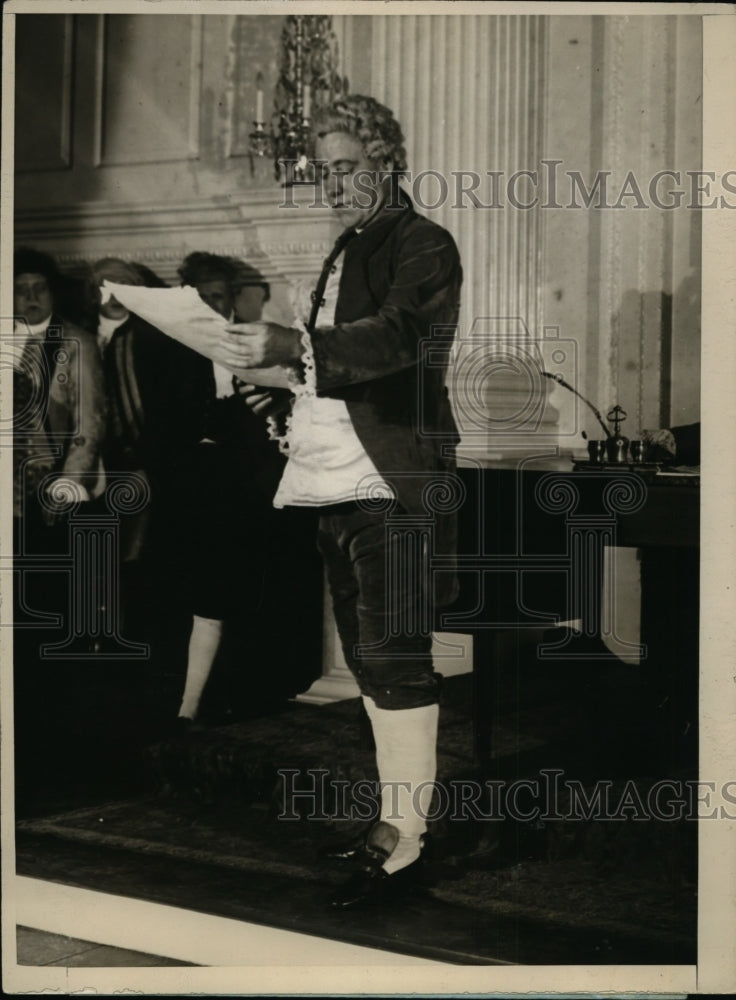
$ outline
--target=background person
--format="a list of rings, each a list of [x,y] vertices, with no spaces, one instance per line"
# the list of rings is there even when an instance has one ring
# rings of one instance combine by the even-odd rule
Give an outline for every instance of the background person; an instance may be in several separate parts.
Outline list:
[[[115,258],[103,258],[92,265],[91,274],[97,306],[94,328],[103,366],[108,407],[108,420],[104,448],[104,461],[107,484],[129,481],[134,475],[149,495],[148,501],[138,510],[120,518],[121,606],[121,630],[125,638],[131,640],[151,640],[154,629],[154,616],[160,608],[157,591],[162,568],[156,564],[160,554],[155,534],[161,527],[161,481],[168,454],[177,447],[184,425],[181,398],[171,374],[187,362],[187,350],[120,304],[114,297],[100,305],[99,289],[104,280],[137,286],[166,287],[165,282],[144,265]]]
[[[270,300],[270,286],[263,276],[256,268],[244,261],[231,258],[234,267],[233,288],[233,308],[234,318],[239,322],[247,322],[260,320],[263,316],[264,307]]]
[[[87,655],[93,650],[92,641],[77,630],[85,630],[84,607],[73,607],[79,592],[71,589],[69,577],[70,543],[66,501],[79,501],[75,508],[85,510],[104,487],[101,460],[106,421],[103,374],[93,334],[69,321],[62,312],[66,284],[52,257],[36,250],[20,248],[14,253],[13,417],[13,623],[16,800],[31,799],[53,765],[43,747],[69,747],[68,709],[78,703],[79,670],[43,656],[43,645],[56,645],[73,631],[80,642],[77,649]],[[93,572],[87,571],[77,583],[94,588]]]
[[[186,451],[179,454],[173,476],[178,513],[188,533],[190,598],[193,615],[184,688],[178,712],[179,727],[184,731],[199,714],[201,700],[223,639],[225,621],[255,613],[262,602],[266,569],[265,562],[274,528],[272,499],[284,464],[276,443],[269,439],[264,419],[251,411],[237,390],[233,376],[220,366],[190,351],[192,359],[186,393],[195,406],[194,440]],[[269,295],[268,285],[256,269],[227,257],[197,251],[186,257],[179,270],[182,283],[196,288],[202,299],[224,318],[234,320],[236,298],[246,315],[256,319]]]
[[[14,514],[23,521],[27,534],[52,526],[56,519],[40,490],[69,490],[69,495],[85,502],[98,494],[103,484],[101,460],[105,432],[106,412],[103,374],[93,335],[88,331],[66,320],[58,309],[63,296],[63,279],[52,257],[38,251],[20,248],[14,254],[14,452]]]

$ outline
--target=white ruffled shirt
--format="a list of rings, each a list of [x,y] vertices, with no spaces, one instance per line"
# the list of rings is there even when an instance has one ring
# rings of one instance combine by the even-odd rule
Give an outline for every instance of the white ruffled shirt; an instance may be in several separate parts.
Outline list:
[[[321,506],[364,498],[394,497],[393,491],[382,477],[356,435],[345,401],[316,395],[314,366],[309,335],[301,318],[298,323],[306,350],[303,358],[306,370],[306,383],[293,386],[295,397],[288,427],[285,449],[288,459],[274,502],[274,507],[295,506]],[[342,266],[341,256],[328,280],[319,317],[322,325],[333,325]],[[308,298],[294,304],[297,317],[308,315],[310,302]]]

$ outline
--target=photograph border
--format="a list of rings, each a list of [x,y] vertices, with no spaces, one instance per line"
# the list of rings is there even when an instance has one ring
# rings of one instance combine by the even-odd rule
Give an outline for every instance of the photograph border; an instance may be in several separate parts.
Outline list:
[[[500,966],[427,968],[392,966],[258,967],[134,969],[32,968],[17,965],[15,946],[16,909],[13,798],[13,684],[10,628],[0,627],[2,767],[3,986],[7,993],[136,990],[151,994],[320,995],[420,994],[441,996],[534,993],[696,994],[736,992],[736,822],[725,820],[699,823],[698,966],[651,967],[647,966]],[[700,775],[720,788],[736,777],[736,606],[736,536],[733,511],[736,498],[736,456],[731,429],[736,423],[736,240],[734,233],[736,215],[722,209],[702,212],[702,474],[705,487],[701,498]],[[703,169],[722,173],[736,166],[736,130],[733,126],[733,96],[736,92],[736,20],[729,4],[460,3],[452,4],[452,13],[645,15],[689,13],[703,18],[704,88]],[[269,14],[295,11],[295,3],[225,0],[102,3],[97,0],[10,0],[3,8],[3,52],[0,283],[0,317],[12,317],[11,276],[13,217],[13,32],[8,29],[8,16],[21,13],[218,13]],[[358,13],[446,13],[445,3],[395,2],[388,5],[364,0]],[[9,481],[8,454],[0,455],[3,482],[0,530],[4,539],[12,539],[12,512],[7,502]],[[305,13],[357,14],[357,4],[299,2],[298,10]],[[7,421],[11,403],[7,374],[3,371],[2,418]],[[6,627],[12,611],[5,584],[0,614]]]

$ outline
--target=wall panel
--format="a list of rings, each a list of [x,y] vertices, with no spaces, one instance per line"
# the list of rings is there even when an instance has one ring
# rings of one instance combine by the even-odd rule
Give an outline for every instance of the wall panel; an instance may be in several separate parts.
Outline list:
[[[96,82],[97,136],[96,163],[101,166],[173,161],[195,157],[198,153],[201,64],[202,16],[166,15],[142,16],[117,14],[101,16],[99,33],[99,53]]]
[[[73,80],[74,22],[73,15],[52,15],[44,17],[18,15],[15,20],[17,50],[20,57],[16,60],[15,75],[16,94],[15,167],[17,172],[56,170],[68,170],[71,166],[72,94]]]
[[[599,257],[600,284],[598,292],[601,308],[595,333],[598,341],[598,384],[595,391],[603,409],[618,401],[629,414],[624,430],[634,438],[645,428],[668,426],[679,421],[672,411],[672,379],[673,323],[680,323],[679,302],[673,303],[673,269],[676,260],[683,260],[690,234],[682,215],[692,224],[697,212],[688,207],[672,211],[662,209],[652,195],[652,182],[662,170],[675,170],[685,180],[683,168],[697,168],[700,150],[691,147],[683,157],[677,133],[683,124],[682,92],[676,101],[675,74],[678,65],[685,69],[696,60],[701,47],[699,19],[666,17],[606,18],[602,31],[602,66],[604,88],[601,95],[602,137],[593,166],[602,171],[610,171],[606,201],[609,207],[601,212],[600,230],[590,226],[589,252]],[[698,369],[685,374],[691,421],[698,418]],[[677,20],[690,26],[690,52],[677,58]],[[699,120],[699,86],[687,99],[691,124]],[[698,284],[699,261],[687,276]]]

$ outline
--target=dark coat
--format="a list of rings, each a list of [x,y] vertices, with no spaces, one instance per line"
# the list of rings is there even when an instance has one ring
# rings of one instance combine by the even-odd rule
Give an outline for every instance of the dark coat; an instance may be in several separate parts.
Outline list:
[[[102,353],[109,410],[108,430],[105,447],[105,463],[108,473],[139,469],[155,471],[165,453],[181,434],[181,415],[171,401],[171,390],[178,392],[173,372],[188,361],[186,350],[136,315],[131,314],[115,331]]]
[[[286,462],[275,442],[269,439],[266,422],[262,416],[255,414],[240,395],[236,394],[217,400],[213,365],[209,359],[174,341],[168,341],[175,348],[169,355],[168,373],[161,383],[160,392],[166,398],[166,414],[161,415],[156,444],[156,454],[165,476],[172,476],[178,484],[182,476],[187,479],[192,452],[203,438],[215,441],[226,449],[231,461],[244,464],[251,470],[253,485],[270,505]]]
[[[403,194],[401,208],[388,207],[346,246],[334,326],[317,328],[312,334],[317,394],[344,399],[360,442],[385,480],[391,485],[402,507],[410,514],[435,517],[435,553],[446,554],[454,551],[456,533],[455,514],[442,512],[442,483],[453,477],[458,436],[445,383],[451,346],[456,330],[462,274],[458,251],[448,231],[416,213]],[[455,588],[454,578],[448,587],[443,585],[438,596],[444,604]]]

